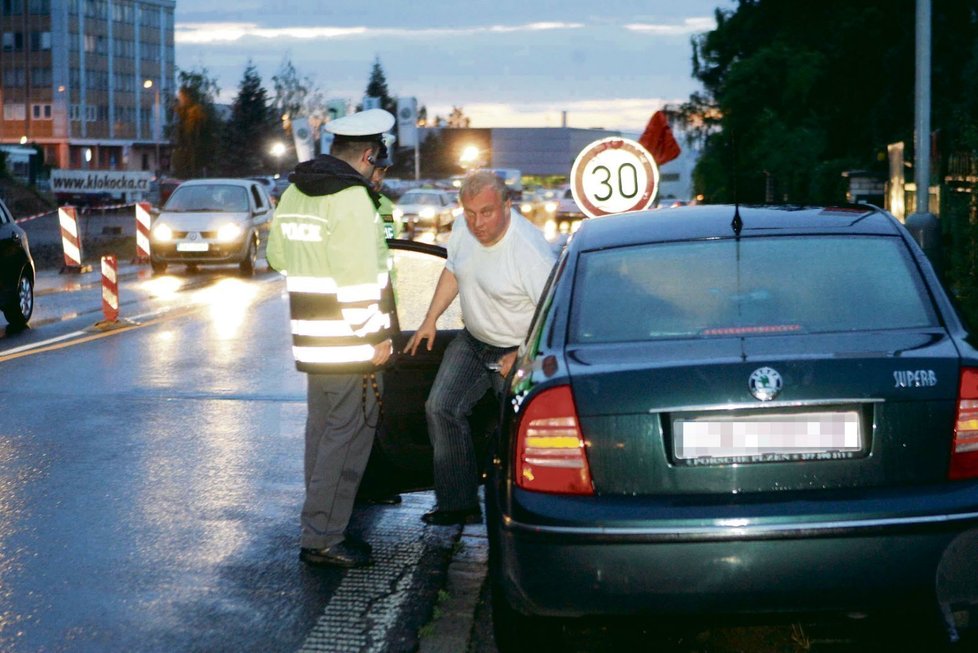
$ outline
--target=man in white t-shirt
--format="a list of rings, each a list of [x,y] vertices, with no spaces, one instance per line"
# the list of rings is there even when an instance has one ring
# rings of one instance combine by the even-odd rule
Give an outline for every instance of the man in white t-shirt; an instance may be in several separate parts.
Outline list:
[[[448,257],[424,320],[405,347],[412,356],[423,340],[431,351],[436,333],[436,321],[458,295],[465,329],[448,345],[426,404],[428,430],[434,450],[434,478],[437,507],[423,516],[425,523],[440,525],[478,523],[482,520],[478,499],[478,469],[468,421],[471,410],[490,387],[499,394],[515,360],[519,344],[523,341],[555,258],[542,233],[522,216],[512,214],[506,186],[492,171],[477,171],[466,176],[459,191],[464,215],[455,221],[447,247]]]

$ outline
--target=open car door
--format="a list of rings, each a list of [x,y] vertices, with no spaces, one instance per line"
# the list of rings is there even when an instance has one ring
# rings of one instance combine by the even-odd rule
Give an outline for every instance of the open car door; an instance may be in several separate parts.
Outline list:
[[[385,369],[381,417],[370,458],[360,490],[361,497],[380,496],[390,493],[432,488],[432,449],[428,435],[425,414],[425,403],[447,346],[462,329],[461,311],[457,297],[439,320],[436,337],[431,352],[422,343],[414,356],[404,352],[405,345],[424,319],[447,256],[446,249],[439,245],[399,239],[387,239],[393,261],[391,280],[395,295],[399,331],[394,340],[395,360]],[[491,391],[482,398],[470,417],[474,444],[480,468],[484,468],[488,441],[498,421],[498,403]]]

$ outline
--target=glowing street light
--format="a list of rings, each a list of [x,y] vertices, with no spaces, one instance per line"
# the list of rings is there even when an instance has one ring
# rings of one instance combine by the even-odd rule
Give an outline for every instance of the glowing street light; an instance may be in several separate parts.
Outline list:
[[[269,151],[271,155],[277,158],[281,158],[286,152],[286,147],[284,143],[278,141],[273,143]]]
[[[470,169],[478,165],[481,155],[479,148],[473,145],[469,145],[463,149],[462,153],[459,160],[461,166],[466,169]]]
[[[146,79],[143,84],[144,89],[154,89],[154,110],[153,133],[153,139],[155,142],[155,166],[158,174],[161,169],[160,158],[160,124],[161,120],[160,109],[160,94],[158,85],[154,87],[154,82],[150,79]]]

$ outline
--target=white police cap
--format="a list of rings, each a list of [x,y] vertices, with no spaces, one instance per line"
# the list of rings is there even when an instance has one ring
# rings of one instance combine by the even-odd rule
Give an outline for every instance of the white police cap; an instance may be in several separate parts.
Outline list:
[[[338,136],[355,137],[368,137],[374,135],[379,135],[391,129],[395,122],[395,117],[387,111],[382,109],[370,109],[336,119],[326,123],[325,130]]]

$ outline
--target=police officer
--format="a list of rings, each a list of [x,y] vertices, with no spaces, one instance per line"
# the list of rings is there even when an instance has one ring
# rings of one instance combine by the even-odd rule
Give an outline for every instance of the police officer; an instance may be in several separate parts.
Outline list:
[[[371,448],[379,414],[382,379],[379,371],[392,354],[391,325],[393,306],[381,299],[388,296],[388,255],[383,227],[378,213],[379,197],[369,183],[382,144],[381,135],[394,125],[394,117],[382,109],[371,109],[332,121],[324,127],[334,135],[331,153],[299,164],[289,178],[291,183],[280,199],[270,231],[267,253],[268,265],[285,274],[290,303],[293,352],[297,369],[307,374],[307,417],[305,431],[305,500],[301,511],[300,560],[312,566],[361,567],[372,563],[370,545],[346,533],[355,498]]]
[[[379,213],[384,224],[386,236],[390,238],[400,237],[401,229],[400,222],[394,219],[394,204],[383,192],[383,182],[387,171],[393,164],[393,159],[391,155],[391,151],[395,138],[392,134],[384,134],[382,149],[376,158],[376,162],[373,174],[371,178],[371,185],[380,196],[380,202]]]

